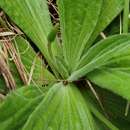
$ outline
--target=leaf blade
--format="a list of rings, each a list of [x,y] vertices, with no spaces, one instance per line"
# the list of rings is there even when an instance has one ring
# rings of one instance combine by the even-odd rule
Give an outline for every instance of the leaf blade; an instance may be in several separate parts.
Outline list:
[[[55,71],[55,67],[56,67],[52,61],[52,59],[49,54],[48,51],[47,45],[48,43],[47,37],[48,35],[51,31],[53,27],[52,26],[51,20],[50,18],[46,0],[9,0],[1,0],[0,2],[0,6],[10,17],[15,23],[16,24],[23,30],[35,44],[39,49],[45,57],[51,67],[52,67],[53,71]]]
[[[102,0],[94,1],[87,0],[87,1],[80,0],[76,0],[74,3],[73,0],[67,1],[63,0],[63,1],[58,0],[58,5],[60,14],[61,26],[61,30],[62,34],[64,55],[67,63],[72,67],[74,67],[74,65],[77,61],[78,60],[85,45],[85,43],[90,36],[90,35],[93,31],[93,30],[96,25],[97,20],[100,13],[100,8],[102,4]],[[96,8],[96,10],[93,9]],[[84,42],[83,43],[83,44],[80,43]],[[89,14],[88,12],[89,9]],[[79,51],[76,50],[78,49]],[[79,54],[76,53],[78,52]],[[82,7],[82,11],[81,9]],[[76,58],[76,62],[75,60]],[[73,68],[69,68],[71,69]]]
[[[130,55],[129,51],[130,45],[129,41],[130,37],[129,35],[116,35],[114,36],[106,38],[108,39],[102,40],[102,41],[97,43],[96,45],[92,46],[86,54],[86,55],[83,59],[83,61],[81,58],[81,62],[78,63],[84,64],[83,66],[81,65],[77,71],[73,72],[71,76],[68,79],[68,80],[73,81],[78,79],[84,76],[88,73],[93,71],[95,69],[99,68],[103,66],[105,66],[111,63],[111,59],[112,60],[116,61],[114,62],[119,61],[117,60],[121,58],[119,57],[125,57],[127,54],[128,56]],[[128,57],[127,61],[130,60]]]
[[[92,75],[92,73],[88,74],[88,76],[87,77],[94,83],[98,85],[103,88],[107,89],[121,96],[126,99],[130,100],[129,92],[130,90],[128,89],[130,89],[129,85],[130,81],[129,79],[130,75],[129,71],[130,69],[123,71],[123,70],[121,71],[120,69],[118,70],[111,68],[101,68],[103,69],[95,70]]]

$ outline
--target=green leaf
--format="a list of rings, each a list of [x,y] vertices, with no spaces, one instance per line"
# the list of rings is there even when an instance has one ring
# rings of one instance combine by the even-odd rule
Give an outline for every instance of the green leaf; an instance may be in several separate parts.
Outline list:
[[[40,87],[41,91],[38,89],[34,87],[30,87],[19,89],[16,91],[8,95],[6,99],[0,106],[0,125],[2,130],[47,130],[51,129],[58,130],[56,129],[65,130],[96,130],[95,125],[93,118],[85,101],[81,93],[78,88],[74,85],[73,84],[69,84],[65,86],[61,83],[59,83],[54,85],[48,90]],[[40,92],[43,91],[42,93]]]
[[[22,37],[21,36],[17,36],[11,41],[13,45],[14,47],[15,45],[16,52],[20,59],[22,63],[25,68],[26,77],[27,76],[29,77],[31,70],[33,68],[33,72],[32,77],[33,83],[35,82],[36,84],[41,85],[48,84],[49,82],[53,82],[55,81],[55,77],[49,72],[43,62],[42,58],[39,57],[36,53],[31,46],[29,42]],[[14,53],[13,56],[10,58],[13,60],[7,59],[8,61],[9,67],[14,79],[15,79],[16,85],[19,87],[23,85],[24,85],[19,74],[18,70],[15,65],[13,59],[14,61]],[[2,18],[0,22],[2,28],[7,28],[5,29],[9,30],[8,26],[7,26],[5,21]],[[0,87],[3,88],[6,86],[2,77],[0,80]],[[22,71],[21,68],[20,69],[19,67],[20,71]],[[29,79],[28,77],[27,81]],[[34,62],[35,60],[35,64]],[[1,24],[2,23],[4,24]],[[33,67],[34,66],[34,69]]]
[[[59,10],[60,14],[61,30],[63,43],[63,50],[65,59],[68,65],[71,72],[73,71],[84,51],[86,49],[88,49],[91,45],[100,32],[113,20],[122,9],[123,7],[123,0],[92,0],[94,1],[88,0],[77,0],[73,2],[73,0],[65,1],[67,0],[59,0],[58,3]]]
[[[91,112],[94,116],[95,122],[97,126],[97,127],[101,128],[99,130],[107,129],[114,130],[119,130],[108,117],[107,115],[106,117],[106,112],[108,111],[104,111],[108,109],[107,108],[103,110],[102,110],[100,105],[99,104],[99,103],[92,93],[85,88],[81,89],[81,90],[84,97],[85,100],[86,98],[86,101],[89,107]],[[102,102],[102,101],[103,100],[99,101]],[[104,108],[104,103],[103,106]]]
[[[103,89],[98,89],[98,93],[100,94],[102,98],[102,102],[105,110],[108,110],[106,111],[108,115],[110,120],[117,126],[122,130],[129,130],[130,126],[130,114],[129,112],[127,116],[125,116],[126,102],[126,100],[125,100],[121,97],[110,92]]]
[[[30,82],[32,84],[43,85],[55,82],[56,79],[55,78],[47,69],[43,62],[42,58],[39,57],[30,45],[29,42],[20,36],[17,36],[12,42],[12,43],[16,50],[16,52],[19,58],[21,67],[19,65],[17,69],[15,62],[14,64],[14,53],[13,56],[10,58],[13,60],[8,59],[8,62],[10,70],[15,81],[17,86],[20,87],[24,85],[26,85]],[[26,84],[21,77],[20,72],[22,75],[26,75]],[[21,66],[24,68],[24,72],[22,71]],[[31,79],[30,81],[30,77],[31,75]],[[19,72],[18,70],[19,68]]]
[[[97,130],[107,130],[109,128],[107,127],[99,120],[95,117],[95,121]]]
[[[102,96],[102,101],[105,111],[106,109],[109,116],[110,117],[111,117],[116,120],[116,119],[120,119],[119,118],[127,122],[129,122],[129,127],[130,125],[130,111],[127,116],[125,116],[125,112],[126,106],[127,101],[121,97],[117,95],[114,95],[116,94],[109,92],[111,91],[107,91],[103,89],[99,89],[98,93]]]
[[[47,4],[46,0],[11,0],[1,0],[0,2],[0,6],[11,18],[11,19],[15,21],[18,26],[20,26],[20,27],[33,41],[38,45],[41,50],[45,49],[45,45],[47,44],[47,36],[51,27],[51,23],[47,6]]]
[[[105,67],[107,68],[103,68],[95,70],[91,73],[88,74],[87,77],[89,79],[94,83],[103,88],[110,90],[115,93],[129,100],[130,100],[130,93],[129,95],[130,87],[130,68],[127,68],[123,70],[124,69],[118,68],[119,69],[113,68],[109,68]]]
[[[26,87],[22,87],[24,88],[17,89],[17,91],[12,92],[6,97],[5,101],[2,102],[2,104],[0,104],[0,125],[2,130],[20,130],[21,128],[28,118],[28,117],[32,112],[41,100],[43,99],[45,91],[43,88],[40,88],[39,89],[33,86],[28,86]],[[40,91],[38,90],[40,89]]]
[[[112,21],[116,16],[120,13],[124,6],[124,0],[103,0],[103,3],[101,13],[99,17],[98,22],[92,35],[88,42],[88,43],[85,50],[84,51],[85,54],[86,52],[90,46],[91,46],[93,42],[99,34],[99,33],[105,29]]]
[[[112,130],[120,130],[116,127],[108,120],[106,118],[102,113],[97,110],[97,107],[96,109],[94,105],[93,107],[93,105],[89,103],[89,105],[90,109],[95,116],[101,121],[109,128]]]
[[[19,36],[15,38],[14,43],[15,45],[16,43],[17,48],[18,49],[16,49],[21,58],[21,60],[26,69],[26,70],[28,74],[29,75],[31,71],[33,64],[34,64],[33,74],[32,76],[33,82],[34,80],[36,84],[41,85],[48,84],[50,81],[50,83],[55,81],[56,80],[52,73],[48,71],[46,67],[43,63],[43,62],[42,58],[38,57],[34,50],[33,49],[30,45],[28,41],[27,41],[23,38]],[[33,63],[34,61],[35,59],[35,63]],[[16,72],[15,70],[12,72]]]
[[[125,1],[124,4],[123,17],[123,33],[128,33],[128,29],[129,19],[129,5],[130,1],[128,0],[123,0]]]
[[[76,80],[84,76],[90,72],[94,71],[94,70],[106,65],[110,64],[111,63],[112,65],[112,62],[117,63],[121,61],[120,58],[126,58],[124,57],[128,56],[127,61],[130,61],[130,54],[129,50],[130,48],[130,44],[129,39],[130,41],[130,36],[128,35],[114,35],[116,36],[109,37],[106,39],[99,42],[90,48],[88,52],[83,56],[79,63],[77,71],[73,72],[71,76],[69,78],[70,81]],[[115,66],[118,67],[118,66],[119,65]]]
[[[69,85],[65,86],[61,83],[55,85],[51,88],[47,94],[44,99],[30,116],[28,120],[24,126],[22,130],[27,130],[31,129],[36,130],[47,130],[52,129],[57,130],[55,129],[65,130],[69,129],[74,130],[78,130],[82,129],[89,130],[94,130],[93,120],[85,102],[78,89],[73,85]]]
[[[69,65],[71,70],[72,70],[75,64],[79,59],[83,50],[87,40],[88,40],[92,33],[96,25],[100,12],[102,5],[102,0],[92,0],[94,1],[88,0],[75,0],[77,1],[69,0],[70,1],[63,0],[59,0],[58,3],[58,4],[60,15],[61,28],[63,43],[63,48],[65,59],[68,64]],[[96,7],[96,11],[95,9]]]
[[[0,2],[0,6],[10,17],[29,37],[36,45],[45,57],[47,61],[48,61],[54,71],[55,66],[53,62],[52,61],[51,57],[49,55],[47,47],[48,42],[47,37],[50,32],[51,32],[52,26],[51,20],[50,18],[46,0],[9,0],[1,0]]]

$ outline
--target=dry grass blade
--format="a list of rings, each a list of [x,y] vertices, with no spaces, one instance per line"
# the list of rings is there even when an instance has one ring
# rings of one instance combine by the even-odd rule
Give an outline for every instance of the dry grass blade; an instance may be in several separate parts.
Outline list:
[[[94,95],[98,102],[101,108],[106,116],[107,117],[108,117],[107,113],[106,113],[103,105],[101,101],[99,96],[94,88],[91,83],[87,80],[88,81],[86,81],[90,89]]]
[[[120,34],[122,34],[122,19],[120,14]]]
[[[34,70],[35,69],[36,59],[38,55],[39,54],[37,54],[34,59],[32,65],[29,76],[29,79],[27,84],[30,85],[30,83],[31,83]]]
[[[12,36],[16,34],[12,32],[0,32],[0,37],[8,36]]]
[[[24,84],[27,85],[27,81],[28,81],[26,73],[20,57],[20,54],[18,54],[13,44],[12,43],[17,35],[19,35],[24,34],[18,29],[17,28],[17,27],[9,23],[6,17],[3,12],[0,12],[1,15],[0,16],[1,31],[0,32],[0,42],[3,43],[2,48],[2,55],[4,60],[5,60],[5,64],[3,63],[4,61],[3,62],[0,58],[0,60],[2,63],[0,64],[1,66],[6,64],[6,59],[8,63],[8,52],[12,58],[12,59],[15,64],[21,78]],[[7,75],[7,71],[8,73],[11,71],[7,70],[5,74],[4,70],[1,70],[1,74],[2,74],[5,80],[6,85],[8,88],[13,85],[14,80],[13,79],[12,81],[12,85],[9,84],[11,84],[9,80],[9,77]],[[13,78],[13,77],[10,72],[10,79],[12,76],[12,80]],[[9,66],[4,67],[6,68]],[[2,66],[1,69],[3,68]]]
[[[130,101],[127,101],[126,107],[125,110],[125,116],[127,116],[129,112],[130,105]]]
[[[6,41],[4,44],[4,45],[8,51],[11,57],[14,57],[12,59],[14,62],[18,71],[21,78],[24,84],[27,85],[28,84],[28,80],[24,65],[23,64],[21,60],[20,55],[16,50],[14,46],[10,41]]]
[[[0,12],[0,17],[3,16],[4,12],[3,14],[3,11]]]
[[[105,32],[101,32],[100,34],[103,39],[106,39],[107,38],[105,34],[103,33]]]
[[[0,58],[0,71],[4,78],[6,83],[6,85],[8,88],[8,89],[12,90],[10,89],[15,89],[16,87],[16,85],[12,75],[8,66],[5,61],[3,56],[2,55],[1,53]]]

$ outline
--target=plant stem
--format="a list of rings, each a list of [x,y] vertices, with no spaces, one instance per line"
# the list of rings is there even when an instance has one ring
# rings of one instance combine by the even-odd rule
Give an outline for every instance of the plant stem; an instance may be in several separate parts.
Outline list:
[[[129,17],[128,19],[129,13],[129,0],[125,0],[124,6],[123,19],[123,33],[126,34],[128,33],[128,27]],[[130,103],[130,101],[127,101],[126,107],[125,110],[125,116],[127,116],[129,111]]]
[[[124,6],[123,19],[123,33],[128,33],[128,23],[129,9],[129,0],[125,0]]]

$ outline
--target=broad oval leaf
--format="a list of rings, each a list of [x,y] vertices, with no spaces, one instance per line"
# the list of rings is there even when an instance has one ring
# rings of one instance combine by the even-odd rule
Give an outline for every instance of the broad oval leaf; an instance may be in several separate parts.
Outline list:
[[[123,7],[123,0],[92,0],[94,1],[88,0],[74,0],[76,1],[71,0],[67,1],[68,0],[58,0],[58,4],[60,15],[61,29],[63,44],[63,50],[65,59],[68,64],[70,71],[73,72],[83,53],[85,53],[87,50],[91,45],[100,32],[113,20],[122,9]]]
[[[35,110],[30,116],[28,120],[24,126],[22,130],[31,130],[29,129],[36,130],[51,130],[49,129],[55,130],[59,130],[57,129],[64,130],[95,130],[93,121],[92,116],[79,90],[73,85],[72,84],[65,86],[61,83],[54,85],[49,91],[43,100]]]
[[[84,76],[90,72],[94,71],[94,70],[112,63],[113,64],[114,62],[118,62],[120,61],[120,57],[125,58],[125,57],[130,55],[130,51],[129,53],[130,47],[130,36],[128,35],[114,35],[116,36],[109,37],[106,39],[99,42],[90,48],[89,50],[83,57],[78,64],[79,64],[77,71],[73,72],[71,76],[70,75],[69,80],[76,80]],[[127,58],[127,62],[129,63],[130,58]],[[118,67],[118,66],[119,65],[115,66]]]
[[[40,93],[38,89],[34,88],[30,91],[31,88],[27,88],[24,90],[25,88],[19,89],[15,92],[8,96],[6,100],[0,105],[0,125],[2,130],[55,130],[59,130],[57,129],[64,130],[96,130],[94,121],[92,115],[89,110],[87,104],[78,88],[75,85],[71,84],[64,86],[63,83],[58,83],[51,87],[50,88],[46,94],[46,90],[43,89],[43,93]],[[34,91],[32,90],[37,89]]]
[[[130,100],[130,93],[129,95],[130,89],[130,68],[124,68],[126,69],[120,68],[113,68],[105,67],[107,68],[103,68],[97,69],[87,75],[87,78],[91,80],[94,83],[103,88],[110,90],[115,93],[125,98],[126,99]]]
[[[94,1],[88,0],[74,0],[76,1],[71,0],[67,1],[68,0],[58,0],[58,4],[60,15],[61,29],[63,42],[63,46],[64,54],[66,61],[70,67],[70,69],[72,69],[78,60],[83,50],[87,40],[88,40],[92,33],[95,27],[99,17],[102,6],[102,4],[103,0],[92,0]]]
[[[89,49],[89,50],[84,56],[79,63],[79,70],[73,73],[71,78],[73,79],[77,78],[77,79],[81,77],[86,75],[88,79],[89,79],[94,83],[101,87],[105,88],[129,100],[130,100],[130,94],[129,96],[130,86],[130,61],[130,36],[128,35],[117,35],[108,38],[98,43]]]
[[[56,67],[52,61],[52,59],[49,54],[48,52],[48,48],[47,46],[48,42],[47,37],[49,33],[50,33],[52,29],[52,25],[51,20],[49,15],[49,11],[47,5],[47,1],[45,0],[1,0],[0,3],[0,7],[5,11],[15,23],[16,24],[24,31],[35,44],[39,49],[45,57],[49,64],[52,68],[52,69],[54,72]],[[53,46],[53,50],[54,52],[54,48]]]
[[[99,34],[99,33],[105,29],[118,14],[120,13],[124,6],[124,0],[103,0],[103,3],[100,15],[98,21],[98,22],[93,33],[90,38],[88,42],[84,51],[85,54],[88,49],[93,43],[95,39]]]
[[[47,44],[47,35],[49,32],[51,28],[51,24],[48,10],[46,0],[11,0],[1,0],[0,3],[0,7],[5,10],[5,11],[11,18],[13,20],[18,24],[23,31],[29,35],[29,36],[34,42],[38,44],[39,48],[42,49],[44,48],[45,44]]]
[[[2,102],[2,104],[0,104],[0,122],[1,130],[21,130],[21,128],[28,118],[28,117],[43,98],[45,94],[46,90],[42,89],[44,88],[39,88],[39,89],[34,86],[30,86],[26,87],[23,87],[19,89],[18,89],[10,94],[6,97],[5,101]]]

